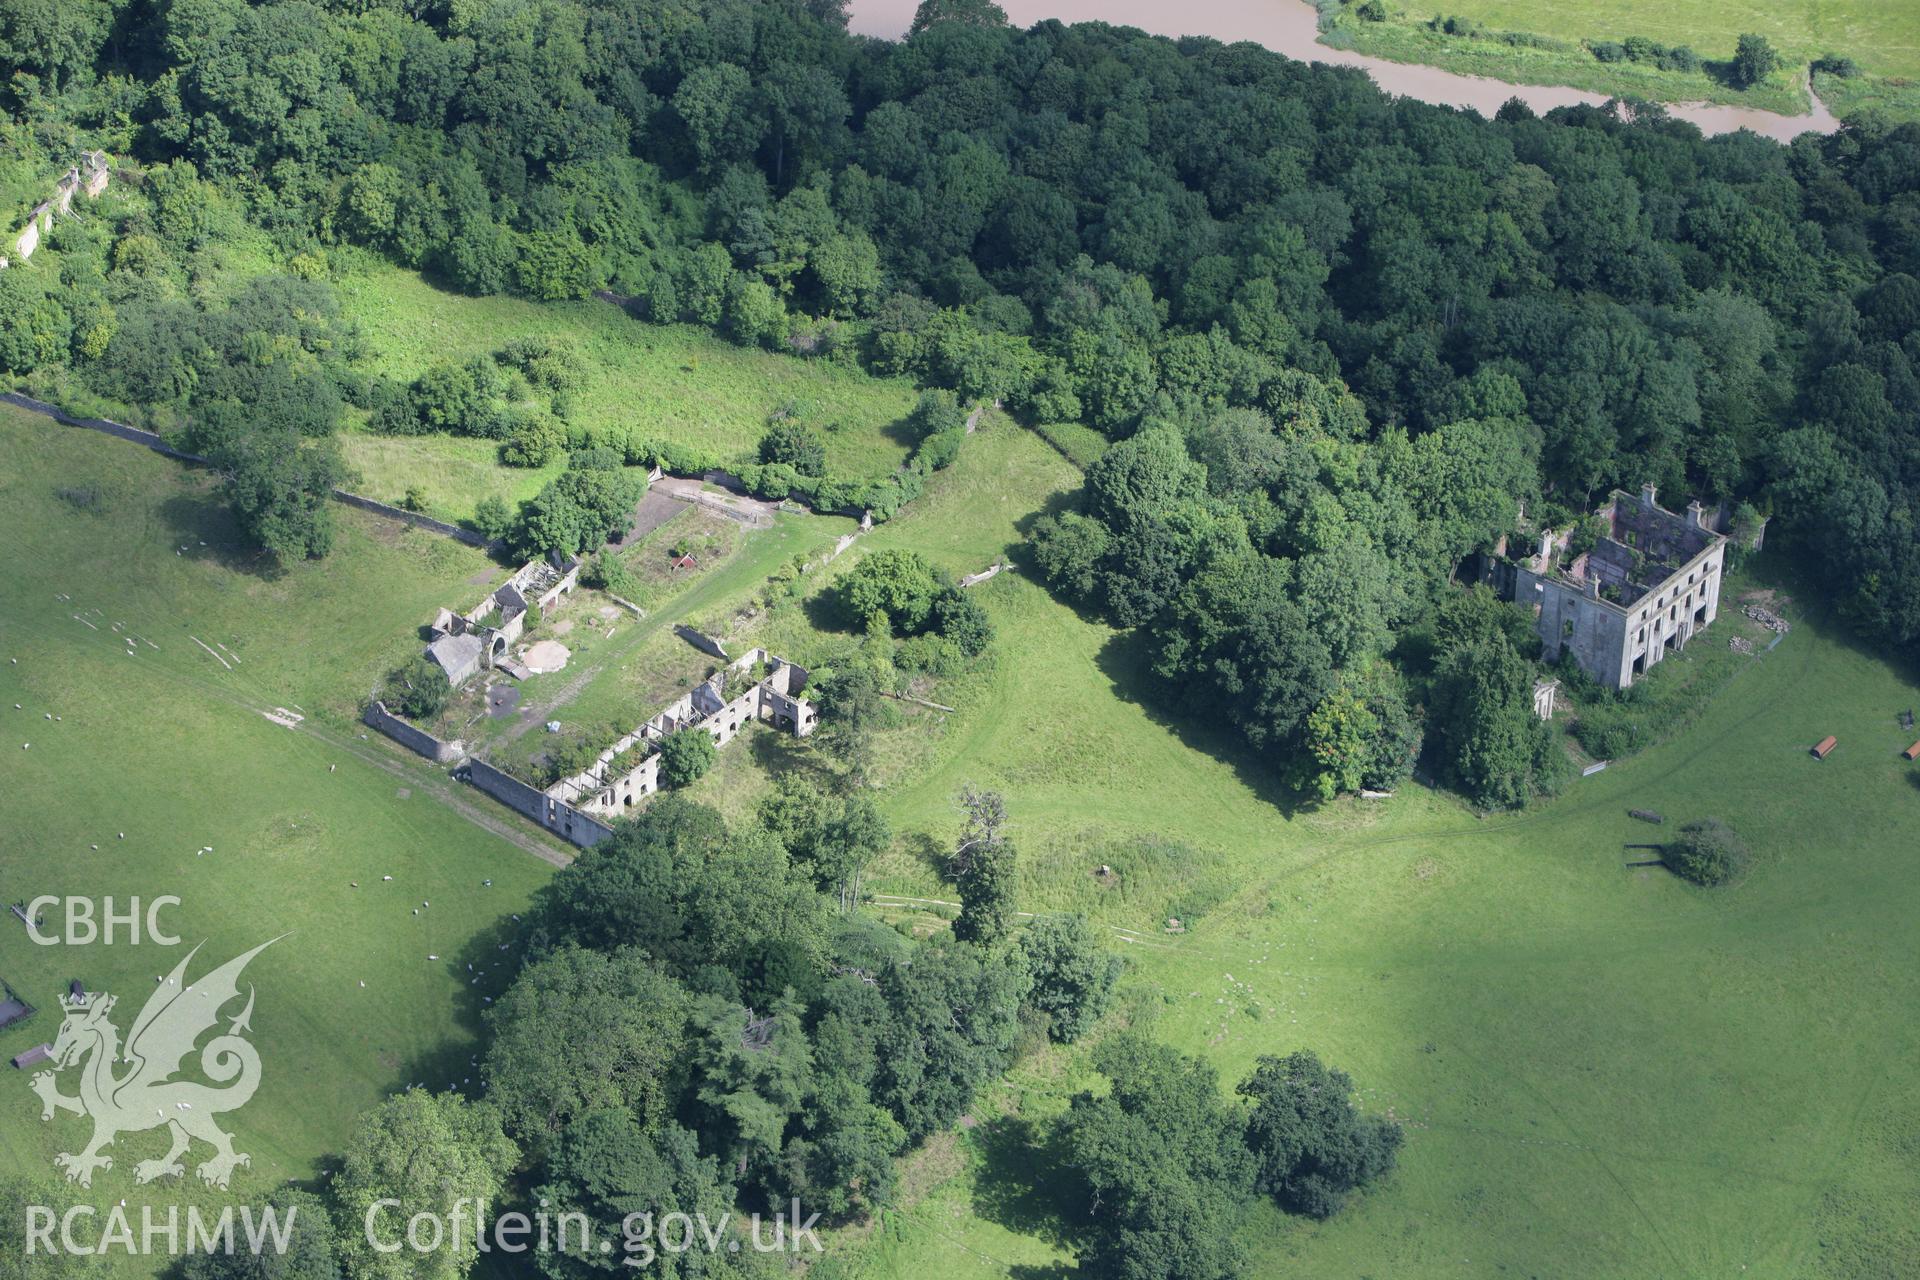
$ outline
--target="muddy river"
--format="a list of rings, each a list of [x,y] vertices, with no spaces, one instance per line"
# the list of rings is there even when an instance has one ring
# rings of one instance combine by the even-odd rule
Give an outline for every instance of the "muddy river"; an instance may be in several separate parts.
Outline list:
[[[1438,104],[1472,109],[1490,117],[1507,99],[1518,97],[1538,112],[1577,103],[1601,104],[1606,96],[1566,87],[1520,85],[1418,65],[1400,63],[1318,45],[1315,10],[1303,0],[1192,0],[1176,5],[1163,0],[997,0],[1015,25],[1025,27],[1052,17],[1068,23],[1101,20],[1165,36],[1204,35],[1227,42],[1252,41],[1298,60],[1362,68],[1387,92]],[[1784,142],[1806,131],[1832,133],[1839,123],[1816,97],[1811,113],[1793,117],[1743,107],[1695,102],[1667,104],[1672,115],[1691,121],[1709,135],[1744,129]],[[917,6],[916,0],[850,0],[851,28],[857,33],[892,39],[905,35]]]

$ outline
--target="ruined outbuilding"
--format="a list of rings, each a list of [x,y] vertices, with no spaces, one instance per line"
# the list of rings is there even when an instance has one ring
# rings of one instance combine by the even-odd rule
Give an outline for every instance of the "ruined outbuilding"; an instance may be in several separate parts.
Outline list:
[[[581,561],[575,559],[561,563],[556,560],[531,561],[465,614],[442,608],[430,626],[426,655],[440,667],[455,688],[480,671],[490,669],[504,661],[523,632],[530,605],[543,613],[576,587]]]
[[[43,235],[50,232],[55,216],[73,216],[72,203],[76,191],[94,199],[104,192],[110,179],[111,165],[105,152],[92,151],[82,154],[79,163],[73,166],[56,182],[52,198],[33,207],[28,216],[25,227],[14,237],[13,251],[20,261],[26,262],[38,248]],[[9,265],[6,257],[0,257],[0,269]]]
[[[1608,530],[1588,549],[1570,556],[1567,534],[1543,533],[1538,550],[1515,569],[1513,599],[1537,611],[1537,627],[1548,663],[1570,651],[1585,674],[1608,688],[1624,689],[1664,657],[1685,647],[1694,634],[1712,623],[1717,614],[1727,538],[1714,531],[1697,501],[1682,515],[1658,506],[1655,487],[1648,484],[1637,497],[1616,489],[1598,513]]]
[[[756,647],[722,668],[679,699],[605,748],[589,768],[559,781],[541,791],[478,759],[468,767],[469,782],[576,845],[589,847],[612,833],[611,822],[659,789],[660,742],[671,733],[690,727],[703,728],[722,748],[751,722],[758,721],[805,738],[817,725],[817,711],[802,695],[810,676],[806,669]]]

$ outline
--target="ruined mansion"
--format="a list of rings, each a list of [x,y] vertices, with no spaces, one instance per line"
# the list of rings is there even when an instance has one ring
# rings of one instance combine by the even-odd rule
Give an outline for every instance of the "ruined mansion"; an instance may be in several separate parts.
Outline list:
[[[1607,688],[1624,689],[1669,654],[1680,650],[1717,616],[1727,537],[1714,529],[1697,501],[1681,515],[1658,506],[1655,487],[1647,485],[1637,497],[1616,489],[1597,513],[1606,528],[1591,547],[1571,555],[1567,533],[1544,532],[1537,549],[1513,567],[1505,585],[1516,603],[1537,611],[1537,627],[1549,664],[1570,651],[1583,672]]]

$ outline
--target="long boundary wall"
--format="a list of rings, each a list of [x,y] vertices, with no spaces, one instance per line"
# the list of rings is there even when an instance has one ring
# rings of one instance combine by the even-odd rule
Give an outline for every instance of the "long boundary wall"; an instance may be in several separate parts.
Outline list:
[[[468,767],[468,781],[476,788],[579,847],[591,847],[613,834],[612,828],[481,760],[475,758]]]
[[[140,445],[170,458],[202,466],[211,465],[205,457],[171,447],[158,434],[108,419],[79,417],[48,403],[15,392],[0,392],[0,400],[67,425],[89,429]],[[344,504],[452,538],[472,546],[484,548],[490,545],[487,540],[471,530],[341,489],[332,490],[332,497]]]
[[[363,722],[420,755],[441,764],[452,764],[464,758],[465,752],[459,744],[442,741],[388,711],[382,702],[375,700],[363,712]]]

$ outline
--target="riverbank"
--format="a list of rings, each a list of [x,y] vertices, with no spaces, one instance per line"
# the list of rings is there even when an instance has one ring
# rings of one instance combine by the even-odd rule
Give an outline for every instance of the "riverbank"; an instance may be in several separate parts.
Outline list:
[[[1606,62],[1593,54],[1593,36],[1575,37],[1556,27],[1547,32],[1469,25],[1450,33],[1430,23],[1436,14],[1412,10],[1397,11],[1384,21],[1366,21],[1346,8],[1319,37],[1324,46],[1396,63],[1420,65],[1516,85],[1561,86],[1609,96],[1628,96],[1685,107],[1674,111],[1713,133],[1744,127],[1785,142],[1806,129],[1831,132],[1829,123],[1857,109],[1875,108],[1905,119],[1920,118],[1920,84],[1908,78],[1859,70],[1847,76],[1806,69],[1819,52],[1802,57],[1792,48],[1782,48],[1782,56],[1801,71],[1777,73],[1765,83],[1743,91],[1726,82],[1726,66],[1714,57],[1730,52],[1732,36],[1702,35],[1695,45],[1681,46],[1700,56],[1699,65],[1690,71],[1623,56]],[[1653,43],[1653,39],[1628,16],[1605,39],[1617,44],[1629,37]]]
[[[1569,105],[1601,105],[1622,90],[1563,83],[1524,83],[1432,65],[1417,56],[1400,57],[1322,44],[1315,8],[1301,0],[1200,0],[1175,8],[1153,0],[998,0],[1011,22],[1022,28],[1052,17],[1064,22],[1102,21],[1165,36],[1204,35],[1227,42],[1250,41],[1298,60],[1360,68],[1389,93],[1491,115],[1510,99],[1518,99],[1538,113]],[[1690,121],[1710,135],[1746,129],[1784,143],[1804,132],[1832,133],[1839,127],[1835,116],[1815,97],[1810,111],[1789,113],[1720,102],[1686,101],[1666,103],[1672,116]],[[916,0],[852,0],[850,25],[856,33],[891,39],[902,37],[912,22]],[[1788,108],[1807,100],[1788,95],[1775,103]],[[1702,97],[1712,86],[1700,76]],[[1395,28],[1403,23],[1367,24]]]

